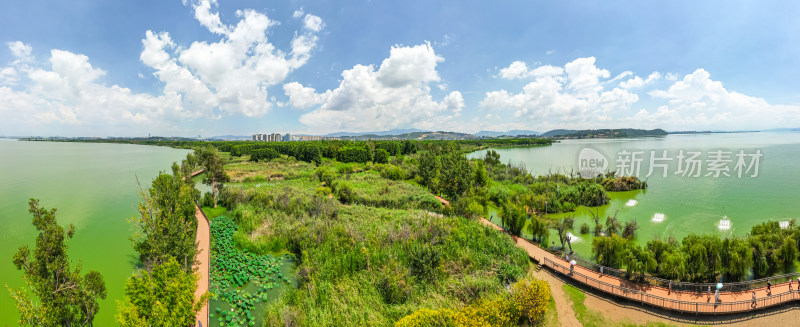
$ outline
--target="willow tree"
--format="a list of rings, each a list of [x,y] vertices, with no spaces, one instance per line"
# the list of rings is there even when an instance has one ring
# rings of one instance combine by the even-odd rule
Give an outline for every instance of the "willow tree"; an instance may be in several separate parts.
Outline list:
[[[33,216],[33,225],[39,231],[32,254],[27,245],[19,248],[12,259],[16,268],[22,271],[27,288],[9,289],[11,296],[15,301],[20,315],[19,325],[30,326],[93,326],[93,320],[99,309],[98,298],[103,299],[107,296],[103,277],[99,272],[91,271],[85,275],[81,274],[80,263],[74,268],[70,266],[66,241],[74,236],[75,229],[72,224],[65,229],[56,222],[56,209],[41,208],[37,199],[31,199],[29,203],[29,211]],[[33,293],[33,297],[29,296],[28,289]]]

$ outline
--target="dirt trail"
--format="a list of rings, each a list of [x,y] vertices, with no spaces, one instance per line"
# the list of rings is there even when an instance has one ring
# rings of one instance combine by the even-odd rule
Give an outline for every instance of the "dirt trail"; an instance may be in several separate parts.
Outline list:
[[[559,325],[563,327],[580,327],[582,325],[577,319],[572,307],[572,303],[564,292],[562,287],[563,283],[559,280],[554,278],[547,270],[543,269],[533,273],[533,277],[546,281],[550,285],[552,297],[555,303]]]

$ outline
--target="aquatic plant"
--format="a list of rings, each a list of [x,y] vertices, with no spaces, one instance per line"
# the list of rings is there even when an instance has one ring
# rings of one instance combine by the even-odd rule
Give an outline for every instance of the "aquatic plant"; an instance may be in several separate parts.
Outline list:
[[[288,277],[282,275],[280,268],[284,261],[282,258],[269,255],[259,255],[237,248],[233,240],[233,236],[237,228],[233,220],[223,215],[214,219],[211,224],[212,248],[211,264],[210,289],[214,295],[213,299],[222,300],[231,306],[231,311],[226,311],[216,307],[213,315],[222,326],[256,325],[253,313],[256,304],[268,301],[267,292],[271,289],[290,283]],[[256,288],[255,292],[248,292],[242,288],[252,283]]]

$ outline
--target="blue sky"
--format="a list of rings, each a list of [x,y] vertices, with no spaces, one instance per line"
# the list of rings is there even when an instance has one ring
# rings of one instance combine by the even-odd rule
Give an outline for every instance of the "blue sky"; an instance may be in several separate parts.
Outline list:
[[[3,2],[0,6],[0,120],[0,135],[131,136],[151,134],[184,136],[284,132],[320,134],[339,131],[372,131],[400,128],[463,131],[526,129],[545,131],[556,128],[664,128],[670,130],[713,129],[723,130],[800,127],[800,30],[799,4],[767,1],[738,1],[724,4],[700,1],[459,1],[337,1],[333,2],[188,0],[182,1],[75,1],[49,4],[38,1]]]

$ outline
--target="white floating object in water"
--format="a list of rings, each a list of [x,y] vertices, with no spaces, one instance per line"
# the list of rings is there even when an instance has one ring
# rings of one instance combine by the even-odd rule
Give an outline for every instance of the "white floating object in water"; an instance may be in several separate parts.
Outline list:
[[[572,234],[571,232],[567,231],[566,235],[567,237],[570,241],[570,243],[574,243],[582,241],[580,240],[582,239]]]
[[[781,229],[785,229],[789,228],[789,221],[781,221],[780,220],[779,225]]]
[[[726,215],[720,222],[719,221],[718,228],[721,230],[729,230],[731,227],[731,223],[729,219],[728,220]]]
[[[662,213],[655,213],[652,219],[650,220],[653,222],[659,223],[664,221],[665,217],[666,216]]]
[[[631,199],[630,201],[629,199],[625,205],[629,207],[635,206],[638,202],[637,200]]]

